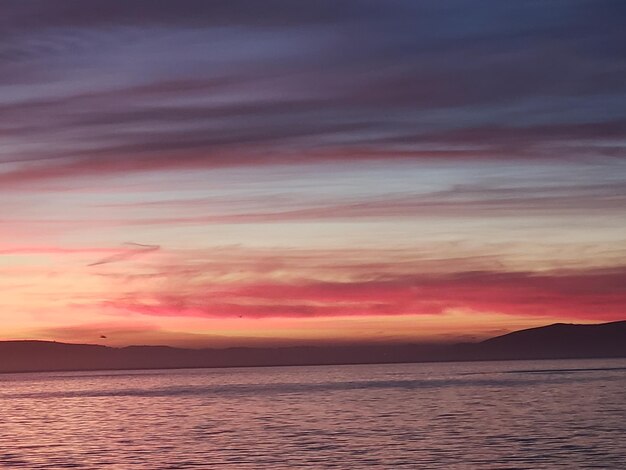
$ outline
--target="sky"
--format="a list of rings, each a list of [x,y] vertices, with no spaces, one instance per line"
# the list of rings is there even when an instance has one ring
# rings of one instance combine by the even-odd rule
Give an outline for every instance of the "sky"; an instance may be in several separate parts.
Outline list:
[[[557,322],[594,323],[626,319],[626,52],[626,3],[618,0],[468,1],[432,0],[202,1],[4,0],[0,24],[0,339],[34,339],[114,345],[147,344],[199,347],[350,343],[474,341],[519,329]]]

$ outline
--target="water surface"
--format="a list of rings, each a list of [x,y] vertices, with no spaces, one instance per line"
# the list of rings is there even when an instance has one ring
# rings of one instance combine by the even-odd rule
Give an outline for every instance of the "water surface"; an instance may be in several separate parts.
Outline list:
[[[174,469],[195,468],[342,468],[460,468],[512,469],[533,468],[626,468],[626,446],[622,443],[626,432],[626,359],[605,360],[545,361],[212,369],[145,371],[13,374],[0,375],[0,466],[7,468]]]

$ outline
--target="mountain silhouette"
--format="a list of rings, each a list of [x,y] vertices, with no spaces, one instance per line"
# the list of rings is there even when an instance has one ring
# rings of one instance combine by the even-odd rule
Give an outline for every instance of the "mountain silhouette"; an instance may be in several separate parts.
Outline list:
[[[54,371],[67,370],[148,369],[289,365],[388,363],[443,361],[542,359],[575,358],[626,357],[626,320],[609,323],[589,325],[569,324],[558,324],[517,331],[476,343],[450,344],[396,344],[325,346],[308,346],[264,348],[188,349],[159,346],[132,346],[121,348],[84,344],[71,344],[47,341],[0,341],[0,372]]]
[[[626,357],[626,320],[608,323],[586,325],[558,323],[547,326],[522,330],[486,340],[478,345],[479,353],[488,358],[492,356],[509,359],[558,358],[611,357]]]

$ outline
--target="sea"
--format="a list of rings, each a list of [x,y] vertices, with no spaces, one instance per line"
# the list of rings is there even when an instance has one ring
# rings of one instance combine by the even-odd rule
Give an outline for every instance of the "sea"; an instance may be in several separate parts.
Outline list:
[[[69,468],[102,469],[372,469],[626,469],[626,359],[591,360],[524,361],[208,369],[32,373],[0,375],[0,468],[55,469]]]

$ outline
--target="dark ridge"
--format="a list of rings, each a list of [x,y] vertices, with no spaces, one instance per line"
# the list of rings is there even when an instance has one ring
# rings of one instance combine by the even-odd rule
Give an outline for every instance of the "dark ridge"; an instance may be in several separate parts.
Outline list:
[[[479,344],[480,353],[487,357],[494,356],[509,359],[609,357],[624,357],[626,350],[626,321],[618,321],[609,323],[586,325],[557,323],[543,327],[522,330],[486,340]]]
[[[187,349],[164,346],[132,346],[120,348],[86,344],[71,344],[47,341],[0,341],[0,372],[58,371],[65,370],[103,370],[228,367],[345,364],[426,362],[439,361],[503,360],[536,359],[626,357],[626,320],[595,325],[557,324],[518,331],[477,343],[443,345],[423,344],[320,346],[309,346],[269,348]]]

